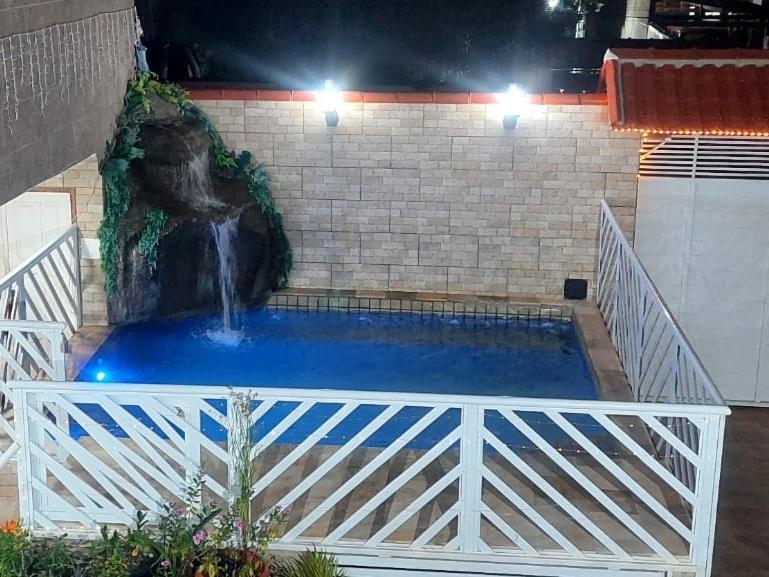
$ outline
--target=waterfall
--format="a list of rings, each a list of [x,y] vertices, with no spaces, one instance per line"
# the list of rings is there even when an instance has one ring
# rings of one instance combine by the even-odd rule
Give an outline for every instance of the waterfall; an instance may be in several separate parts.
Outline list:
[[[210,173],[210,163],[208,150],[194,153],[191,160],[180,168],[180,179],[184,198],[194,207],[198,209],[206,209],[224,206],[223,203],[212,197],[213,186]]]
[[[218,276],[222,309],[222,325],[220,330],[207,332],[209,338],[223,344],[236,345],[241,341],[243,336],[240,331],[233,329],[233,322],[238,304],[235,284],[237,265],[235,243],[237,236],[238,216],[222,222],[211,222],[210,226],[218,255]]]

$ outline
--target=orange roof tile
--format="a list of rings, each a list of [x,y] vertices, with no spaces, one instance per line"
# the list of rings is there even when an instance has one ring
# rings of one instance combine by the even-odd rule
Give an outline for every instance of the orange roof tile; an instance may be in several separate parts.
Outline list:
[[[757,50],[696,50],[625,49],[607,51],[601,76],[607,85],[610,123],[614,129],[669,133],[732,134],[752,134],[769,135],[769,51]]]

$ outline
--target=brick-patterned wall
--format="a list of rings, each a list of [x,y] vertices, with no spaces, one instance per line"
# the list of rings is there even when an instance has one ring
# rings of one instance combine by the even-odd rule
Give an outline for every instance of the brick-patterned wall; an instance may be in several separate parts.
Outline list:
[[[94,154],[58,175],[41,183],[39,187],[59,187],[75,189],[76,222],[86,243],[95,238],[103,213],[103,200],[101,178],[98,171],[98,160]],[[103,286],[104,280],[99,259],[85,258],[85,254],[81,261],[81,279],[83,291],[84,323],[88,325],[107,324],[106,297]],[[92,243],[93,249],[97,247],[96,243]]]
[[[481,104],[408,104],[346,103],[337,128],[328,128],[314,102],[223,100],[198,100],[220,130],[227,144],[239,150],[247,149],[268,166],[273,178],[273,193],[284,217],[295,252],[295,268],[291,278],[292,287],[413,291],[544,298],[561,296],[566,277],[589,278],[592,291],[596,262],[598,210],[600,199],[606,198],[618,209],[622,222],[632,234],[637,186],[639,136],[609,130],[606,108],[600,105],[534,105],[514,130],[504,130],[496,106]]]

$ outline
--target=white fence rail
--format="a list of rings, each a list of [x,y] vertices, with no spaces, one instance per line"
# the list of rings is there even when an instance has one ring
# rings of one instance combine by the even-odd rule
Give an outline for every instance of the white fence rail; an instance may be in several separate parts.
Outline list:
[[[493,560],[496,575],[547,574],[542,566],[565,567],[558,575],[601,575],[624,570],[623,575],[650,575],[670,571],[707,576],[712,540],[725,407],[675,405],[287,389],[237,389],[255,395],[251,413],[254,465],[258,470],[253,507],[263,513],[277,505],[292,508],[291,521],[277,546],[288,549],[317,544],[357,563],[379,564],[384,553],[395,567],[416,567],[427,560],[467,572]],[[207,498],[227,499],[235,450],[229,443],[233,400],[226,388],[217,387],[19,382],[10,385],[18,406],[17,423],[22,449],[19,463],[24,521],[38,534],[93,536],[99,523],[130,524],[136,510],[158,511],[160,501],[180,498],[185,484],[199,468],[206,472]],[[694,483],[684,484],[651,450],[645,428],[658,432],[667,451],[692,464]],[[682,420],[696,429],[699,442],[693,447],[664,424],[670,420]]]
[[[0,470],[18,453],[19,445],[14,426],[11,398],[6,383],[12,380],[39,380],[60,381],[65,379],[65,342],[82,324],[82,305],[80,289],[79,240],[77,227],[71,227],[0,280]]]
[[[636,399],[640,401],[687,404],[704,404],[725,405],[723,398],[680,328],[627,240],[605,201],[603,201],[600,223],[598,278],[598,305],[619,355]]]
[[[66,336],[74,334],[82,324],[82,302],[80,288],[80,261],[79,235],[77,227],[73,226],[20,265],[0,280],[0,322],[7,320],[58,322],[66,323]]]

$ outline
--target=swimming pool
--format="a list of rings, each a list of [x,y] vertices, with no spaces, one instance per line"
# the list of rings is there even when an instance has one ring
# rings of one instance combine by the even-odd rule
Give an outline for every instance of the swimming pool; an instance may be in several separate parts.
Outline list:
[[[583,399],[597,399],[596,389],[573,323],[560,320],[436,315],[406,313],[263,309],[243,312],[239,320],[243,338],[236,345],[210,340],[209,335],[216,331],[222,319],[210,316],[124,326],[116,329],[80,373],[80,380],[134,383],[170,383],[291,388],[304,388]]]
[[[592,400],[599,398],[574,325],[569,321],[530,318],[455,316],[407,313],[262,309],[241,313],[236,337],[220,338],[220,318],[211,316],[131,325],[117,328],[82,370],[79,380],[146,384],[153,383],[369,391]],[[385,447],[426,414],[424,407],[406,407],[363,443],[369,447]],[[317,405],[281,435],[276,443],[299,444],[339,408],[333,403]],[[354,436],[384,409],[380,407],[363,405],[318,443],[339,446]],[[459,424],[459,410],[450,410],[408,445],[412,448],[428,448]],[[298,407],[298,402],[280,402],[257,421],[252,436],[256,443]],[[552,444],[569,443],[569,437],[542,415],[523,412],[519,415]],[[499,414],[487,416],[486,426],[508,445],[533,446]],[[82,405],[85,412],[113,434],[123,436],[123,432],[107,413],[94,406]],[[226,432],[208,416],[201,415],[201,430],[211,439],[224,440]],[[571,422],[590,437],[596,428],[589,416],[573,414]],[[125,408],[160,435],[161,429],[138,406]],[[217,410],[224,412],[226,402],[208,401]],[[76,437],[85,433],[75,421],[71,430]]]

